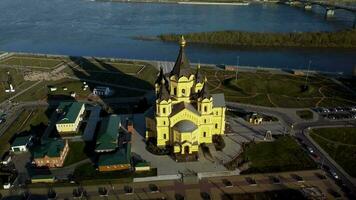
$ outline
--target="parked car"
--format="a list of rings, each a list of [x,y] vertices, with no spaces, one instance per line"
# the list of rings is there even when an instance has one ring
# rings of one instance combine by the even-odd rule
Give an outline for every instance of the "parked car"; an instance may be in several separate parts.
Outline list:
[[[333,178],[338,179],[339,179],[339,177],[335,171],[330,171],[330,172],[333,177]]]
[[[309,147],[307,147],[308,150],[312,155],[314,152],[313,148]]]

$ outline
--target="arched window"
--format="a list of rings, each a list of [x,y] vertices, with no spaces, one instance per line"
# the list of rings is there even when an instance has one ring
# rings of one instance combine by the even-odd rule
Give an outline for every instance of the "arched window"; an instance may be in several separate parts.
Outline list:
[[[182,94],[185,94],[185,89],[182,89]]]
[[[207,112],[207,106],[204,106],[204,112]]]
[[[204,123],[208,122],[206,121],[208,120],[204,119]]]
[[[166,134],[163,134],[163,139],[166,139]]]
[[[163,124],[166,125],[166,122],[164,121],[163,120]]]
[[[215,126],[216,130],[218,128],[218,124],[216,122]]]
[[[163,114],[167,113],[166,112],[166,108],[163,108]]]
[[[177,88],[174,88],[174,95],[177,95]]]
[[[206,137],[206,132],[203,132],[203,137]]]

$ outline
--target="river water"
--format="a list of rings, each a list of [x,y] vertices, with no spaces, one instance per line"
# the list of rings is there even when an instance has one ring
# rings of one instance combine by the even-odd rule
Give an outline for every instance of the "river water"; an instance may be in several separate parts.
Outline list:
[[[178,45],[174,43],[166,43],[159,41],[147,41],[135,40],[134,36],[153,36],[165,33],[179,33],[226,30],[234,30],[268,32],[335,31],[351,27],[353,15],[341,10],[337,10],[334,18],[325,21],[321,8],[317,8],[312,12],[306,12],[301,9],[291,7],[284,5],[268,4],[252,4],[248,6],[219,6],[133,3],[118,3],[77,0],[0,0],[0,51],[9,51],[72,55],[95,56],[174,61],[178,50]],[[190,60],[194,62],[223,64],[236,64],[239,55],[239,65],[293,68],[299,69],[305,68],[309,61],[312,60],[311,69],[329,71],[350,73],[352,69],[356,64],[356,50],[334,49],[323,50],[317,49],[256,49],[246,48],[238,49],[218,48],[210,46],[188,44],[187,50]]]

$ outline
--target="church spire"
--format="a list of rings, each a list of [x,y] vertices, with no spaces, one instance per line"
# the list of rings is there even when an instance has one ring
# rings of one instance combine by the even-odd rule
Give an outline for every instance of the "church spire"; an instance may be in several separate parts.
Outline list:
[[[185,54],[185,49],[184,49],[186,45],[186,41],[183,36],[182,35],[179,41],[180,47],[179,53],[174,66],[171,72],[170,71],[170,76],[177,76],[179,79],[182,75],[183,76],[189,77],[191,73],[190,72],[190,63],[188,59]]]
[[[170,95],[166,86],[166,82],[164,78],[160,80],[162,81],[161,82],[159,91],[158,95],[158,99],[162,101],[163,100],[168,100],[170,99]]]
[[[210,98],[211,96],[207,86],[207,79],[205,76],[204,83],[202,90],[200,92],[199,97],[203,99]]]
[[[196,73],[195,76],[196,83],[202,83],[204,81],[203,77],[201,73],[200,66],[200,62],[197,67]]]

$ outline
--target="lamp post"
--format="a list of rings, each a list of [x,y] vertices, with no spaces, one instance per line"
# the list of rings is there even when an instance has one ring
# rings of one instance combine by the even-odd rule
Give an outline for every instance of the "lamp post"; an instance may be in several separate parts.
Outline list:
[[[235,73],[235,80],[237,81],[238,68],[239,64],[239,56],[237,56],[237,63]]]

